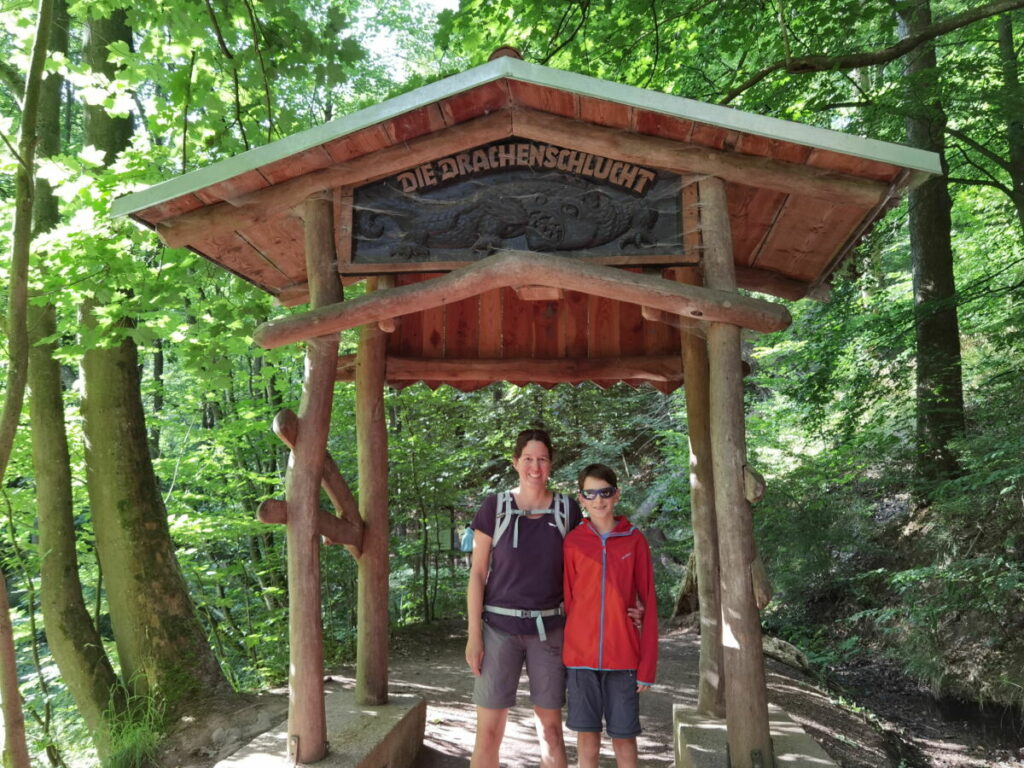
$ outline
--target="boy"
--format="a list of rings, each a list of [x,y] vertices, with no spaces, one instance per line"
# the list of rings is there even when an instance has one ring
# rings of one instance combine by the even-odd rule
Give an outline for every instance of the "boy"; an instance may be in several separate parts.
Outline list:
[[[568,728],[578,733],[577,750],[580,768],[597,768],[603,719],[612,742],[618,768],[634,768],[638,765],[636,737],[641,731],[639,719],[639,692],[648,690],[655,678],[658,644],[657,614],[652,564],[646,537],[623,516],[613,515],[620,496],[615,472],[603,464],[591,464],[578,474],[579,502],[590,517],[566,536],[564,544],[564,601],[567,618],[564,633],[563,660],[568,672]],[[627,608],[636,604],[637,597],[645,607],[639,631],[627,615]]]

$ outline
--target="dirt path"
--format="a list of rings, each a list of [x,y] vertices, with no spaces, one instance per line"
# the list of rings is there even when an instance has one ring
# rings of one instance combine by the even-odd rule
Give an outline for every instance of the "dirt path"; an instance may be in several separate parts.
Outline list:
[[[840,704],[796,670],[768,660],[769,700],[783,708],[809,732],[842,768],[895,768],[902,765],[912,768],[1024,768],[1024,752],[1016,752],[1021,743],[1008,740],[1006,736],[981,738],[972,725],[943,722],[939,713],[905,705],[904,722],[892,721]],[[409,632],[397,638],[390,665],[392,690],[422,694],[429,700],[425,744],[416,768],[466,768],[472,746],[475,712],[470,700],[472,683],[463,658],[465,635],[460,625],[438,625]],[[673,703],[695,704],[698,639],[693,631],[676,629],[664,632],[660,645],[659,684],[640,699],[644,732],[639,741],[641,765],[668,768],[673,764],[671,712]],[[502,766],[537,766],[537,750],[525,686],[520,686],[520,705],[512,711],[502,750]],[[615,764],[608,747],[602,751],[602,766]],[[575,763],[571,734],[567,732],[571,764]]]
[[[929,696],[882,662],[873,659],[839,671],[835,678],[847,693],[842,702],[793,669],[771,660],[767,664],[768,697],[804,727],[842,768],[1024,768],[1024,720],[1017,716],[957,712],[941,711]],[[470,700],[472,681],[463,659],[465,631],[461,623],[440,623],[407,629],[394,636],[389,677],[392,691],[422,694],[428,701],[425,743],[415,768],[468,768],[475,726],[475,710]],[[287,697],[281,694],[232,698],[219,709],[191,714],[165,746],[161,764],[168,767],[208,768],[286,716]],[[673,763],[671,715],[673,703],[695,704],[699,639],[693,630],[675,629],[662,631],[658,684],[640,700],[644,733],[639,740],[641,766],[669,768]],[[520,686],[520,706],[512,711],[502,752],[502,765],[510,767],[537,765],[537,750],[525,686]],[[354,671],[349,667],[332,674],[341,684],[355,686]],[[602,753],[602,767],[615,765],[608,748]],[[570,765],[575,763],[572,734],[568,733]]]

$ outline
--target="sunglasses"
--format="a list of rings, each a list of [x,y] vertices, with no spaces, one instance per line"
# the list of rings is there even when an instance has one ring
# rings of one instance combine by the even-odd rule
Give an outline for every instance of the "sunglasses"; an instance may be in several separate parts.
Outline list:
[[[612,486],[608,486],[603,488],[582,490],[580,491],[580,495],[587,500],[595,500],[599,496],[604,499],[612,498],[618,489]]]

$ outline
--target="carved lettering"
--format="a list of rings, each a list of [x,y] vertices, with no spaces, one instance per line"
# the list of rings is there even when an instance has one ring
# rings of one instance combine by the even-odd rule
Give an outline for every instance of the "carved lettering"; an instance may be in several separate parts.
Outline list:
[[[401,187],[403,192],[408,193],[414,192],[418,186],[415,174],[411,172],[403,172],[396,177],[397,180]]]
[[[654,173],[647,169],[641,168],[637,168],[637,180],[632,189],[639,194],[643,194],[644,190],[649,182],[653,181],[656,177]]]
[[[507,142],[492,144],[438,159],[394,176],[392,181],[406,193],[433,187],[445,182],[455,182],[460,178],[505,169],[523,168],[555,170],[603,181],[642,196],[657,184],[658,175],[656,171],[626,162],[547,144],[531,142]]]
[[[487,154],[481,149],[473,150],[472,157],[472,166],[475,173],[483,172],[491,169],[488,161]]]
[[[442,182],[450,180],[459,175],[458,163],[453,157],[445,157],[437,161],[441,174],[440,178]]]

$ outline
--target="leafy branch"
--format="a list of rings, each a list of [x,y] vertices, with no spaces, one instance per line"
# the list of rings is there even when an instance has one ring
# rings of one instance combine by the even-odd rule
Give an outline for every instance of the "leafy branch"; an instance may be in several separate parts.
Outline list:
[[[788,56],[765,67],[728,92],[720,103],[727,104],[774,73],[782,71],[794,74],[853,69],[887,63],[901,58],[922,45],[943,35],[989,17],[1024,7],[1024,0],[997,0],[985,5],[977,7],[932,24],[888,47],[872,51],[850,53],[831,56],[817,55],[794,57]]]

